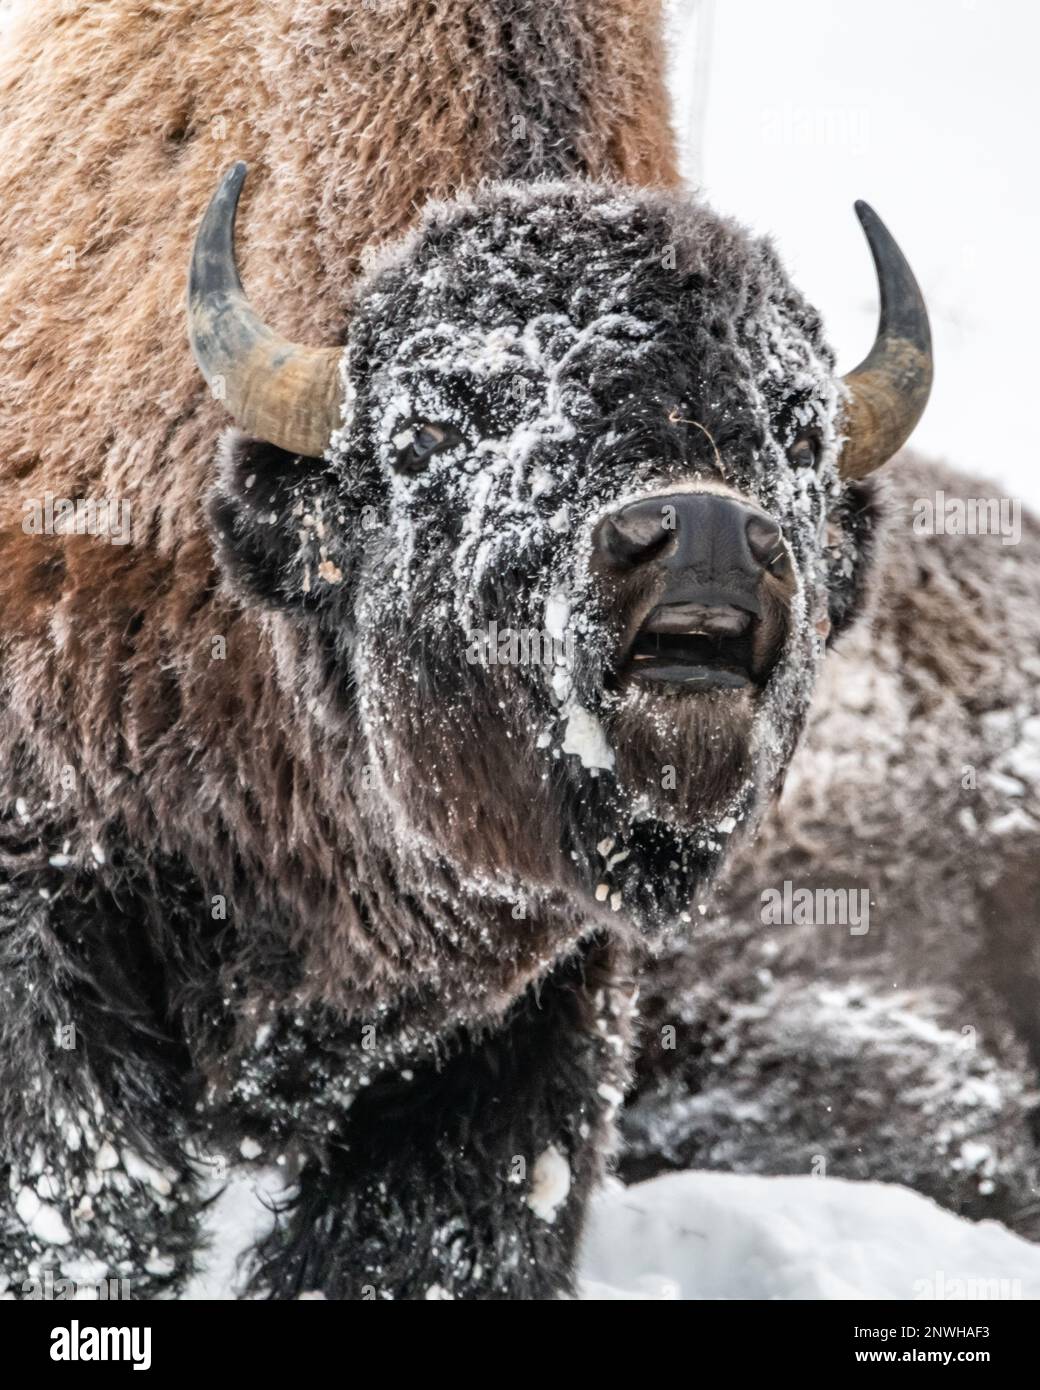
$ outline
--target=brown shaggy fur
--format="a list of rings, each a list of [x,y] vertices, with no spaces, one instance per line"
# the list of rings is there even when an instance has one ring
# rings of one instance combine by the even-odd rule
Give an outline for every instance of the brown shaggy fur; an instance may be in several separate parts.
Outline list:
[[[523,39],[493,0],[463,4],[327,3],[322,0],[105,1],[40,0],[0,66],[0,559],[2,746],[15,749],[30,734],[44,792],[74,776],[81,816],[73,855],[89,848],[86,806],[122,822],[133,839],[200,865],[222,862],[229,841],[293,902],[308,901],[307,935],[315,974],[327,983],[350,972],[375,992],[406,956],[419,974],[435,942],[373,943],[349,891],[360,875],[378,896],[384,865],[349,862],[354,810],[320,769],[336,738],[288,709],[278,673],[294,639],[279,619],[244,610],[220,590],[202,512],[225,414],[208,396],[186,344],[183,299],[191,236],[221,172],[239,156],[253,169],[240,223],[243,277],[260,312],[286,334],[317,344],[336,340],[365,247],[406,230],[423,203],[486,176],[522,176],[532,169],[668,186],[676,177],[663,85],[658,0],[575,0],[533,7],[545,28],[528,59],[544,76],[533,88],[515,78],[509,55]],[[135,543],[120,549],[82,537],[24,536],[21,524],[25,499],[55,496],[129,499]],[[533,940],[519,973],[527,979],[545,965]],[[227,660],[213,660],[213,639],[226,639]],[[573,141],[545,143],[558,130],[574,130]],[[168,808],[188,806],[196,815],[169,817]]]

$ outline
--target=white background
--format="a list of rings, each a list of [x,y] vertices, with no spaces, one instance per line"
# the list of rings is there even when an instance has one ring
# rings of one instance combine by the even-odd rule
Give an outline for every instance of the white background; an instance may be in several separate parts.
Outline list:
[[[677,39],[673,80],[688,177],[701,186],[712,205],[762,232],[772,233],[795,282],[822,311],[844,370],[855,365],[869,348],[877,316],[872,264],[851,206],[857,197],[872,203],[901,243],[922,284],[932,314],[937,380],[931,403],[913,440],[917,447],[1000,483],[1004,489],[1040,505],[1040,473],[1035,428],[1038,364],[1035,335],[1040,314],[1037,261],[1040,250],[1040,77],[1037,70],[1040,7],[1025,0],[869,0],[675,0]],[[707,94],[697,72],[707,52]]]

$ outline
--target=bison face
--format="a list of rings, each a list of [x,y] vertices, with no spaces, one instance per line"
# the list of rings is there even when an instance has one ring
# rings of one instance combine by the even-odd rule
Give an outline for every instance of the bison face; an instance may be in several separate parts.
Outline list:
[[[867,360],[875,415],[854,435],[854,393],[837,378],[817,315],[790,286],[771,248],[699,206],[663,195],[582,184],[489,187],[472,200],[439,207],[360,284],[344,353],[320,355],[282,345],[272,380],[298,352],[317,385],[328,443],[323,464],[292,461],[279,449],[242,440],[226,462],[217,514],[228,569],[270,601],[293,606],[322,632],[356,723],[358,788],[416,862],[441,866],[485,896],[576,895],[589,914],[621,910],[650,925],[687,912],[695,886],[780,782],[807,713],[826,640],[847,622],[862,583],[873,515],[867,489],[848,477],[841,453],[869,458],[890,443],[894,401],[884,362]],[[313,423],[295,413],[279,441],[299,449]],[[205,366],[205,339],[218,319],[195,318],[196,347]]]

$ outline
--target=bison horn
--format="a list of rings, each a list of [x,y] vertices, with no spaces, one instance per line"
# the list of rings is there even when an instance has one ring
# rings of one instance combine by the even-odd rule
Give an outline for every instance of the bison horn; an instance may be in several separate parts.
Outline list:
[[[341,426],[341,348],[312,349],[291,343],[266,326],[251,307],[243,290],[235,261],[234,234],[236,212],[247,169],[241,161],[227,172],[206,211],[195,242],[189,280],[189,338],[197,364],[216,395],[221,398],[242,430],[296,455],[322,457],[334,431]]]
[[[849,479],[862,478],[884,463],[902,446],[921,417],[929,396],[934,372],[929,321],[922,293],[905,257],[880,218],[867,203],[858,200],[854,206],[874,259],[880,294],[880,316],[876,339],[867,357],[843,379],[851,398],[845,410],[844,427],[846,438],[839,464],[841,475]]]

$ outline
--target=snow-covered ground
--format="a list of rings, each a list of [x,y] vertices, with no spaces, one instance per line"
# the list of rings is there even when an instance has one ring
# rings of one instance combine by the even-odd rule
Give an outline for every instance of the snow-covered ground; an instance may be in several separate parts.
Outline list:
[[[945,1212],[929,1200],[898,1186],[805,1176],[768,1178],[710,1173],[678,1173],[626,1188],[613,1181],[595,1198],[582,1263],[582,1296],[589,1299],[1032,1299],[1040,1297],[1040,1249],[993,1222],[970,1223]]]
[[[811,1177],[763,1177],[691,1172],[667,1175],[627,1188],[611,1179],[593,1200],[581,1263],[580,1293],[584,1300],[802,1299],[1009,1300],[1040,1298],[1040,1249],[993,1222],[969,1223],[942,1210],[931,1201],[898,1186]],[[185,1295],[191,1300],[235,1298],[238,1253],[271,1228],[270,1207],[282,1191],[280,1177],[270,1170],[233,1172],[209,1211],[210,1259]]]

